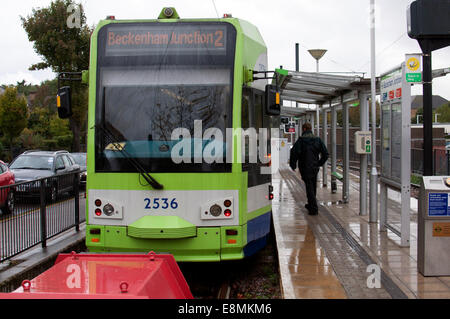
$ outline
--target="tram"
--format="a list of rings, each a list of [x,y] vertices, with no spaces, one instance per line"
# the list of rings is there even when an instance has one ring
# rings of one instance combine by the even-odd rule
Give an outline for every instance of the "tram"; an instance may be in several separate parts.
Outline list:
[[[218,19],[181,19],[174,8],[164,8],[158,18],[153,20],[117,20],[113,17],[100,21],[92,35],[90,64],[88,76],[89,88],[86,205],[86,246],[90,252],[145,252],[152,251],[172,254],[177,261],[216,261],[241,259],[253,254],[265,246],[270,229],[272,191],[271,176],[264,168],[270,167],[271,128],[279,128],[279,94],[267,81],[255,79],[255,74],[267,72],[267,48],[257,28],[248,22],[227,15]],[[63,114],[70,115],[70,86],[58,89],[58,110]],[[252,143],[256,145],[260,156],[263,145],[267,150],[252,163]],[[252,142],[248,132],[256,132],[258,142]],[[258,134],[266,128],[268,134]]]

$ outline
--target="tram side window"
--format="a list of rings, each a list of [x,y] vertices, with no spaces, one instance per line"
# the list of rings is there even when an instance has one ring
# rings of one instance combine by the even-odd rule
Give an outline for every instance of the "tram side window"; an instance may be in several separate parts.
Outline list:
[[[241,121],[241,125],[243,129],[246,129],[250,127],[250,95],[248,90],[243,90],[242,102]]]
[[[255,93],[254,98],[255,118],[255,126],[254,126],[257,132],[259,132],[259,129],[263,127],[263,95],[261,94]]]

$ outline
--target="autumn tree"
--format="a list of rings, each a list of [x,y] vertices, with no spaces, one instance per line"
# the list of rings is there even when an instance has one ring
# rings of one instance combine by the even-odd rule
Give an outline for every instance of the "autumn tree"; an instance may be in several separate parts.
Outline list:
[[[2,133],[6,142],[10,146],[11,158],[12,156],[12,151],[14,139],[18,137],[27,125],[27,101],[23,96],[19,96],[16,88],[12,87],[8,87],[5,91],[0,97],[0,133]]]
[[[88,69],[89,60],[90,37],[92,30],[86,24],[86,19],[83,8],[81,4],[77,4],[72,0],[55,0],[47,7],[32,10],[32,14],[26,18],[21,17],[23,27],[27,33],[29,39],[33,44],[35,50],[41,57],[44,61],[31,65],[30,70],[39,70],[51,68],[53,72],[79,72]],[[87,88],[80,83],[71,82],[73,115],[69,121],[71,130],[73,134],[72,150],[76,152],[80,150],[80,137],[87,118]],[[76,15],[78,25],[74,26],[70,21],[72,15]]]

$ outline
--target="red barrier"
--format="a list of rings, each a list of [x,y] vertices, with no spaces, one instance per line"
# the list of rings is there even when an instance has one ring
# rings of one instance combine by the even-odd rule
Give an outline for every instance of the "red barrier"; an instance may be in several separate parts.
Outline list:
[[[156,254],[152,252],[148,254],[77,254],[73,252],[69,254],[60,254],[53,267],[32,280],[23,282],[21,287],[12,293],[6,294],[0,294],[0,299],[129,299],[193,299],[191,292],[173,256],[166,254]]]

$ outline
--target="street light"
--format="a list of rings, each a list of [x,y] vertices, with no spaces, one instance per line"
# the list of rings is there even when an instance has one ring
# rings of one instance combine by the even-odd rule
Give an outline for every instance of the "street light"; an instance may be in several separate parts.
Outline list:
[[[310,49],[308,51],[316,61],[316,72],[319,73],[319,61],[327,51],[328,50],[322,49]],[[316,116],[317,124],[316,122],[317,128],[317,136],[319,136],[319,105],[316,105]]]
[[[312,55],[315,60],[316,58],[316,71],[318,74],[319,70],[319,61],[327,51],[328,50],[322,49],[311,49],[307,51]]]

